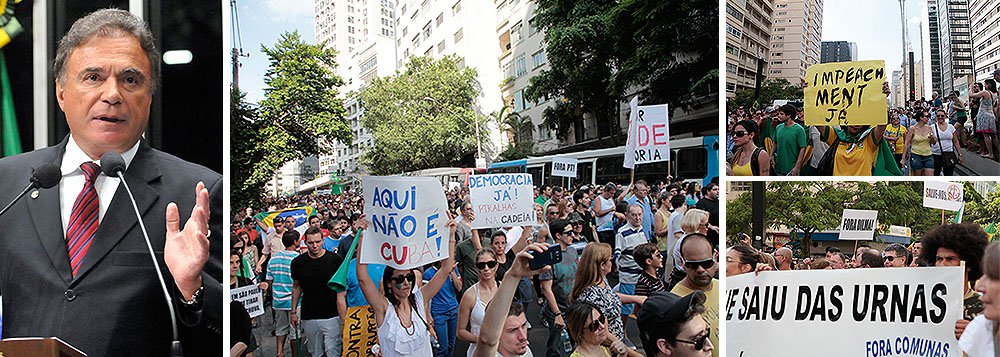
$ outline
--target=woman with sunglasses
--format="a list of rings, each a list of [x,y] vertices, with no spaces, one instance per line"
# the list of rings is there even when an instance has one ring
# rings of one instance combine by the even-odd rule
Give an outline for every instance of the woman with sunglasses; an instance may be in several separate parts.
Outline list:
[[[929,119],[923,111],[916,111],[913,117],[917,123],[906,131],[904,139],[904,149],[900,163],[901,167],[905,167],[908,162],[912,176],[930,176],[934,174],[934,160],[932,157],[932,145],[936,144],[936,137],[928,124]],[[941,113],[942,118],[945,115]]]
[[[416,276],[413,270],[398,270],[387,266],[383,274],[381,292],[368,274],[358,274],[358,281],[364,296],[374,311],[379,340],[379,349],[383,357],[408,356],[432,356],[430,327],[424,316],[428,315],[427,305],[442,287],[455,266],[455,259],[450,255],[441,262],[441,267],[427,283],[416,289]],[[455,252],[456,223],[452,217],[446,224],[449,236],[449,252]],[[356,254],[361,257],[364,237],[362,233],[358,238]],[[361,272],[368,271],[368,264],[363,264],[359,258],[355,270]],[[358,223],[359,228],[363,231],[368,227],[368,221],[362,218]]]
[[[766,176],[770,175],[770,157],[764,149],[755,145],[754,140],[758,131],[757,124],[749,120],[744,120],[736,123],[733,127],[734,144],[735,148],[731,160],[727,164],[727,174],[735,176]]]
[[[567,328],[571,337],[577,344],[570,357],[608,357],[612,356],[610,349],[603,345],[609,338],[608,319],[597,307],[586,303],[578,303],[571,306],[566,313]],[[629,351],[640,356],[637,352],[632,351],[622,344],[614,346],[616,355],[626,356]]]
[[[622,303],[632,303],[641,304],[645,301],[645,297],[618,293],[609,286],[606,276],[611,272],[613,256],[610,245],[603,243],[591,243],[586,246],[579,261],[576,277],[570,296],[572,303],[587,303],[597,307],[604,316],[609,316],[607,329],[612,333],[608,335],[608,343],[622,343],[626,338],[624,326],[624,321],[626,317],[622,315]]]
[[[953,176],[956,164],[948,162],[945,158],[947,156],[957,156],[958,162],[964,162],[964,158],[961,151],[961,147],[955,126],[949,124],[943,110],[939,110],[936,115],[936,121],[933,126],[934,135],[937,142],[931,145],[933,156],[934,170],[933,175],[938,176],[943,172],[945,176]]]
[[[496,256],[492,250],[482,250],[477,253],[476,267],[479,274],[479,281],[466,290],[462,298],[459,308],[458,327],[459,325],[458,338],[471,343],[466,355],[471,357],[475,351],[478,337],[487,306],[492,299],[498,288],[496,274],[498,263]]]

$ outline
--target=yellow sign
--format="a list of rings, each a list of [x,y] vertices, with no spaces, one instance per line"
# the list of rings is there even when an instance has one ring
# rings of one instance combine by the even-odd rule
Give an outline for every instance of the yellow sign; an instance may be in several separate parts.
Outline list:
[[[377,336],[377,326],[373,309],[369,306],[359,306],[347,308],[347,315],[343,320],[343,330],[342,334],[343,348],[343,356],[348,357],[362,356],[362,357],[371,355],[371,348],[378,343]]]
[[[830,125],[879,125],[887,123],[887,110],[886,97],[882,90],[883,85],[886,81],[884,61],[880,60],[817,64],[807,68],[805,81],[807,85],[804,91],[804,120],[807,125],[825,126]]]

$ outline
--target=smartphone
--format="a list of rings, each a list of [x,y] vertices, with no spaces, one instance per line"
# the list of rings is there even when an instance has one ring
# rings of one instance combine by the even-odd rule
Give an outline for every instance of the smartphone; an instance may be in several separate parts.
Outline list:
[[[529,268],[532,270],[537,270],[549,265],[554,265],[562,261],[562,252],[559,244],[551,244],[545,252],[528,251],[533,257],[529,264]]]

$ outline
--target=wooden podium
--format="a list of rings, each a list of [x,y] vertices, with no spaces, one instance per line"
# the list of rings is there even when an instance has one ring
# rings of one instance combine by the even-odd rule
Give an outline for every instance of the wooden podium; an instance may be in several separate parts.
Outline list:
[[[86,357],[84,353],[57,338],[35,338],[15,338],[0,340],[0,357],[20,357],[24,356],[35,357]]]

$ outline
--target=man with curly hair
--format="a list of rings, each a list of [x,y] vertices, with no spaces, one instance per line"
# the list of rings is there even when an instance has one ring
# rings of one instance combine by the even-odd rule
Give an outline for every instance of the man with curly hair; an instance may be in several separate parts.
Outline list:
[[[921,241],[922,245],[920,257],[924,261],[935,266],[960,266],[963,260],[965,264],[965,278],[963,284],[965,290],[963,319],[956,322],[956,339],[960,337],[965,328],[972,319],[983,313],[984,305],[979,299],[979,295],[971,288],[982,275],[981,262],[985,249],[988,244],[988,236],[978,224],[972,223],[962,223],[960,224],[950,224],[938,226],[927,233]]]

